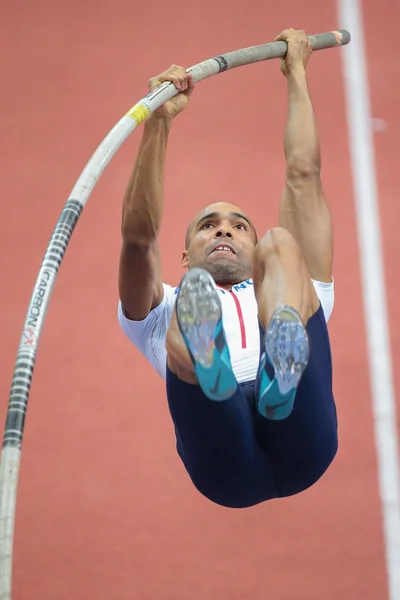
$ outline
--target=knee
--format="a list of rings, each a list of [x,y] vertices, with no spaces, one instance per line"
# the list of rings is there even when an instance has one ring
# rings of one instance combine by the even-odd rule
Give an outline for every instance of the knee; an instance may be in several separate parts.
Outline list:
[[[303,264],[303,260],[300,248],[292,235],[287,229],[281,227],[277,227],[269,230],[259,241],[255,249],[253,265],[253,278],[256,284],[262,280],[266,272],[275,272],[275,267],[279,264],[294,264],[297,271],[299,266]]]
[[[276,227],[267,231],[258,243],[255,250],[256,258],[267,257],[267,258],[272,255],[283,255],[289,252],[292,256],[294,252],[300,255],[301,253],[300,249],[296,241],[290,232],[286,229],[282,227]]]

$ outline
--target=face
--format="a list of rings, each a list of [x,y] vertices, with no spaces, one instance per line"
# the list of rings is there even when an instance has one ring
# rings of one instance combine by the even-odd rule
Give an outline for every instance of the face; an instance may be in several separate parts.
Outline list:
[[[234,205],[226,203],[216,203],[201,211],[193,220],[188,228],[187,248],[183,255],[182,265],[186,268],[201,267],[210,272],[217,284],[221,286],[227,286],[239,283],[251,277],[253,254],[257,239],[254,227],[241,209]]]

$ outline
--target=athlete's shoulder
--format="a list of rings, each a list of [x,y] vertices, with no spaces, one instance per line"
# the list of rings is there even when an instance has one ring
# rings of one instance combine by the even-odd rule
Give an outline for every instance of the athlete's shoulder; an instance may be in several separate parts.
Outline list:
[[[179,287],[172,285],[164,283],[163,282],[164,294],[164,299],[166,303],[166,304],[171,306],[175,303],[176,299],[179,289]]]
[[[178,293],[179,287],[170,284],[164,283],[163,282],[164,292],[165,294],[172,297],[173,296],[174,296]]]

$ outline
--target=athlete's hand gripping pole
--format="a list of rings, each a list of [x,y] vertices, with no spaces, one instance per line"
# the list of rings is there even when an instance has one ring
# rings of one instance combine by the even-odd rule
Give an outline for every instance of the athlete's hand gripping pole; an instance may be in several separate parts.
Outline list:
[[[246,48],[214,57],[189,68],[187,72],[192,74],[195,83],[236,67],[272,59],[283,58],[287,51],[287,44],[284,40]],[[148,115],[179,92],[172,83],[167,82],[160,85],[131,108],[127,115],[134,119],[136,126],[140,124]],[[345,45],[349,43],[351,38],[350,33],[344,29],[330,32],[308,36],[313,51]]]

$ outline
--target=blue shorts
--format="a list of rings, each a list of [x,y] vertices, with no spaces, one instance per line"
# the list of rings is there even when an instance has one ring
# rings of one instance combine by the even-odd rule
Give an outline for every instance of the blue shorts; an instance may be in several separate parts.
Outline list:
[[[323,311],[322,307],[308,320],[307,329],[310,341],[310,358],[297,392],[293,411],[287,419],[280,421],[267,420],[258,413],[255,400],[255,382],[240,383],[233,397],[223,402],[214,402],[205,397],[199,386],[182,382],[167,368],[166,384],[169,407],[175,428],[178,453],[194,485],[200,493],[213,502],[230,508],[246,508],[271,499],[298,494],[313,485],[325,472],[335,457],[338,446],[336,409],[332,389],[332,364],[329,338]],[[263,340],[264,332],[260,326],[260,339]]]

